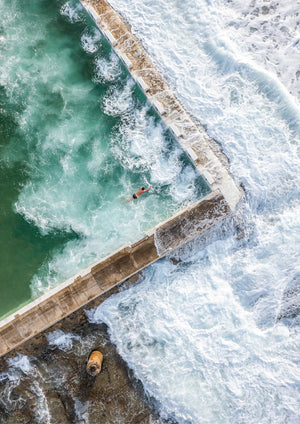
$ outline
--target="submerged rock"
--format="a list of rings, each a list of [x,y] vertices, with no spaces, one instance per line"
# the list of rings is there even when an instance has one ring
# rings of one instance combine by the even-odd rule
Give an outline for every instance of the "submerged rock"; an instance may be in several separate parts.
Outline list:
[[[53,420],[53,424],[69,424],[70,422],[67,415],[65,407],[62,401],[57,397],[47,397],[47,400],[49,411],[51,411],[51,416]]]
[[[281,305],[280,311],[277,318],[279,320],[286,318],[287,319],[294,319],[300,316],[300,273],[297,273],[291,281],[287,285],[282,296]],[[298,320],[293,323],[296,324],[300,324],[300,320]]]

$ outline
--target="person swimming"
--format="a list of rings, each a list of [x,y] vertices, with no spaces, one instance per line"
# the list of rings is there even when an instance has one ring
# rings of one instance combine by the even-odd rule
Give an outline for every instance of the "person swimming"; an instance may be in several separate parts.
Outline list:
[[[152,185],[151,184],[147,190],[146,191],[145,187],[140,188],[138,191],[128,198],[122,201],[121,203],[124,203],[130,201],[135,200],[139,197],[144,193],[148,192],[152,187]]]

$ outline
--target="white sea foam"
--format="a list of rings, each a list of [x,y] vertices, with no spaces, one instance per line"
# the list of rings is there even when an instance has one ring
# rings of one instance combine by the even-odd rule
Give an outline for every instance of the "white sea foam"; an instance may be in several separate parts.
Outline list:
[[[146,390],[160,402],[162,416],[174,417],[179,423],[241,423],[298,422],[300,406],[298,356],[300,345],[297,317],[281,322],[277,321],[285,288],[299,271],[299,164],[299,133],[300,113],[297,97],[299,90],[297,71],[299,52],[295,3],[281,2],[228,2],[188,1],[183,5],[175,0],[169,2],[136,0],[134,4],[121,0],[110,2],[126,17],[187,109],[207,127],[210,134],[219,141],[231,161],[231,171],[246,187],[246,196],[242,211],[245,239],[242,243],[229,236],[224,238],[225,226],[220,227],[208,246],[195,243],[188,247],[182,263],[176,266],[166,259],[146,270],[144,281],[139,285],[108,300],[90,315],[92,322],[106,322],[120,352],[143,383]]]
[[[138,286],[112,298],[93,312],[92,322],[105,322],[111,330],[113,339],[122,355],[142,381],[146,390],[161,403],[161,414],[166,417],[175,416],[180,423],[220,422],[221,416],[224,422],[240,423],[246,415],[248,423],[267,422],[276,417],[277,422],[296,421],[298,414],[299,394],[295,385],[299,375],[297,364],[297,354],[299,346],[299,334],[292,333],[283,325],[273,326],[280,297],[278,293],[282,284],[281,280],[275,282],[269,276],[274,257],[266,258],[266,265],[254,270],[251,261],[259,255],[261,246],[254,253],[250,247],[240,258],[236,255],[233,239],[215,243],[177,267],[165,260],[145,272],[145,281]],[[242,290],[232,286],[231,281],[241,280]],[[291,399],[286,410],[281,408],[287,398]],[[269,284],[263,288],[259,283],[262,279]],[[269,328],[261,330],[258,323]],[[241,293],[246,304],[241,302]],[[240,272],[246,268],[246,273]]]
[[[300,91],[300,73],[299,67],[300,57],[299,34],[299,21],[298,17],[299,7],[299,2],[271,1],[266,2],[262,0],[250,1],[233,0],[227,3],[223,10],[226,17],[226,24],[230,38],[237,41],[241,49],[246,50],[249,56],[257,63],[261,63],[263,67],[278,77],[292,94],[299,99]]]
[[[212,41],[220,41],[227,51],[233,53],[237,61],[241,59],[252,63],[269,71],[280,80],[295,97],[299,97],[300,87],[299,63],[300,59],[299,36],[298,2],[253,0],[234,0],[225,2],[218,0],[213,3],[204,0],[186,1],[184,11],[181,4],[175,1],[171,1],[166,4],[159,1],[136,1],[134,5],[122,0],[111,0],[110,3],[125,16],[152,54],[163,68],[168,69],[167,77],[172,80],[179,74],[183,77],[185,68],[190,79],[197,74],[197,61],[201,62],[201,67],[209,67],[209,56],[205,50],[201,51],[200,46]],[[175,85],[178,90],[186,83],[181,77]],[[204,88],[204,80],[198,79],[199,88]],[[192,46],[197,51],[197,55],[189,55]],[[233,65],[228,63],[228,69]],[[206,90],[213,85],[209,84]]]
[[[100,57],[96,58],[95,63],[95,74],[93,78],[96,83],[110,82],[116,80],[117,78],[121,73],[121,69],[119,60],[114,52],[111,52],[111,53],[108,60],[102,57]]]
[[[102,38],[100,31],[96,29],[94,29],[88,31],[82,35],[81,40],[82,48],[88,53],[94,53],[98,50],[100,46],[100,42]]]
[[[217,2],[187,0],[184,5],[177,1],[111,0],[112,5],[121,10],[186,108],[208,128],[209,133],[219,141],[230,159],[233,175],[247,188],[242,213],[246,240],[236,241],[233,236],[224,237],[224,233],[233,233],[231,228],[221,227],[208,246],[193,244],[187,247],[183,262],[176,266],[166,259],[148,269],[143,283],[110,299],[89,316],[93,322],[107,322],[118,349],[145,387],[160,403],[161,415],[174,417],[179,423],[295,423],[299,421],[299,332],[297,319],[277,321],[285,288],[298,272],[299,222],[299,110],[296,97],[299,90],[296,73],[298,46],[294,27],[297,22],[293,12],[296,3],[254,2]],[[194,171],[187,166],[183,171],[177,152],[164,148],[163,127],[148,116],[148,108],[132,109],[129,97],[124,99],[126,107],[119,109],[109,102],[110,119],[121,116],[121,122],[112,137],[100,145],[95,134],[105,131],[102,124],[92,133],[80,129],[67,104],[91,89],[85,83],[72,92],[54,87],[62,96],[62,107],[71,123],[72,132],[67,136],[66,126],[52,129],[46,141],[40,138],[37,153],[39,162],[30,162],[31,179],[21,192],[16,207],[29,221],[34,221],[44,233],[62,229],[80,234],[80,239],[71,241],[42,268],[33,285],[35,294],[57,283],[57,274],[63,278],[112,248],[111,240],[129,241],[134,231],[142,232],[143,222],[149,222],[157,212],[153,201],[167,183],[167,192],[179,199],[193,194],[193,185],[188,183]],[[127,205],[125,215],[118,207],[126,186],[131,194],[135,187],[127,185],[126,172],[142,175],[140,183],[157,182],[152,197],[139,204]],[[116,183],[116,202],[106,210],[98,199],[106,199],[105,186],[99,188],[98,178],[105,178],[111,169],[112,155],[120,161],[125,171]],[[119,78],[120,66],[113,53],[109,59],[97,58],[95,64],[95,81],[106,84]],[[92,139],[91,155],[81,168],[77,153],[84,149],[86,139]],[[28,117],[35,113],[29,102],[20,119],[21,128],[29,133]],[[3,69],[10,98],[15,96],[14,74]],[[280,16],[267,20],[264,7],[272,11],[275,6]],[[51,172],[34,173],[49,164]],[[60,160],[52,165],[57,150]],[[286,30],[279,25],[281,20],[285,21]],[[127,221],[132,212],[132,225]],[[31,77],[25,73],[25,83]],[[122,231],[116,230],[116,220]]]
[[[157,185],[157,189],[164,186],[170,185],[169,193],[175,201],[191,201],[195,199],[194,194],[193,187],[197,173],[191,166],[183,169],[180,157],[182,150],[175,143],[170,150],[166,145],[163,124],[155,124],[153,118],[147,117],[148,111],[147,107],[134,112],[134,114],[123,118],[119,136],[113,140],[113,151],[115,155],[125,168],[139,172],[148,170],[150,174],[150,181]],[[181,191],[180,192],[180,188],[185,188]]]
[[[28,374],[32,372],[33,368],[27,355],[18,355],[17,356],[10,358],[8,358],[7,361],[10,367],[13,367],[18,369],[22,371],[23,373]]]
[[[108,187],[99,185],[99,180],[112,173],[114,169],[105,164],[111,161],[112,155],[115,160],[119,159],[124,168],[142,175],[142,185],[154,184],[153,195],[158,197],[163,189],[169,197],[169,208],[175,208],[176,204],[196,199],[195,179],[198,174],[190,167],[184,168],[179,158],[183,152],[178,148],[168,153],[165,146],[164,129],[147,116],[148,107],[133,110],[131,91],[132,82],[128,82],[122,92],[117,91],[120,102],[117,107],[105,97],[103,102],[105,113],[111,105],[110,114],[124,114],[118,130],[108,142],[111,146],[110,150],[96,139],[92,146],[92,153],[85,162],[79,163],[77,151],[84,145],[83,134],[81,139],[80,132],[70,151],[62,154],[68,144],[60,135],[49,135],[49,139],[56,140],[60,149],[59,160],[52,169],[51,174],[48,173],[47,157],[57,157],[53,143],[45,149],[45,144],[41,146],[40,164],[45,162],[45,170],[40,166],[38,172],[39,178],[30,180],[23,188],[15,205],[16,211],[34,223],[42,233],[47,234],[53,231],[76,232],[81,238],[68,242],[62,250],[55,252],[52,260],[42,266],[40,272],[32,279],[32,291],[35,296],[73,274],[75,269],[79,270],[122,245],[143,236],[145,229],[169,215],[170,211],[161,209],[158,201],[149,209],[151,198],[145,197],[144,201],[137,206],[132,204],[126,214],[122,213],[120,201],[137,189],[132,185],[128,194],[128,181],[123,178],[118,180],[113,196],[108,194]],[[181,194],[180,187],[186,187]],[[74,124],[74,132],[78,126]]]
[[[38,423],[41,424],[51,424],[53,421],[51,416],[50,413],[46,396],[41,386],[43,384],[43,380],[42,379],[41,384],[36,380],[34,380],[31,389],[34,394],[35,394],[36,398],[36,402],[34,405],[35,417]]]
[[[112,116],[117,116],[122,115],[128,112],[133,109],[134,103],[133,99],[132,92],[134,85],[133,79],[129,79],[124,87],[120,88],[116,86],[111,86],[107,92],[103,100],[103,110],[105,114]]]
[[[81,3],[75,0],[71,0],[67,2],[61,7],[61,14],[65,16],[73,23],[77,22],[81,20],[80,13],[83,9]]]
[[[47,339],[50,346],[53,346],[57,347],[62,350],[66,350],[66,351],[72,348],[73,346],[73,342],[78,340],[81,339],[77,336],[76,336],[71,333],[65,333],[61,330],[56,330],[47,334]]]
[[[182,152],[177,145],[172,150],[166,128],[157,119],[144,99],[139,100],[135,83],[128,76],[115,53],[107,47],[97,50],[101,40],[98,29],[86,27],[82,8],[78,2],[72,1],[64,4],[60,13],[82,30],[75,45],[71,45],[64,36],[55,41],[47,35],[47,25],[39,25],[33,36],[20,12],[16,12],[23,37],[15,29],[15,15],[6,8],[5,13],[9,23],[5,31],[9,42],[3,56],[1,71],[6,93],[16,107],[23,106],[14,117],[23,140],[21,147],[19,137],[12,139],[6,147],[2,156],[8,164],[23,163],[26,168],[26,181],[21,188],[13,209],[37,228],[42,235],[47,237],[63,235],[69,241],[52,251],[50,260],[44,263],[32,280],[32,293],[36,296],[126,243],[133,242],[144,235],[146,230],[168,217],[181,205],[196,198],[198,194],[198,174],[182,160]],[[74,66],[74,51],[79,55],[80,45],[89,53],[95,54],[90,57],[83,55],[83,60],[94,62],[94,70],[91,80],[82,77],[82,69]],[[121,201],[136,191],[139,187],[153,183],[151,195],[147,194],[141,201],[120,206]],[[181,186],[186,188],[180,193]]]
[[[135,102],[132,95],[133,81],[128,81],[122,89],[115,86],[113,90],[108,90],[102,101],[102,108],[107,115],[121,117],[120,124],[107,140],[88,130],[83,130],[75,117],[67,121],[73,125],[68,130],[64,121],[60,125],[49,130],[46,137],[38,147],[38,156],[32,156],[31,177],[22,189],[15,206],[15,210],[37,226],[42,234],[49,234],[54,231],[73,232],[79,235],[79,239],[70,241],[60,250],[55,252],[52,260],[44,264],[32,280],[32,291],[35,296],[73,274],[75,269],[80,270],[123,244],[134,241],[143,235],[145,230],[170,214],[172,209],[180,202],[192,201],[196,195],[195,179],[198,174],[190,167],[184,168],[179,156],[183,153],[178,147],[169,152],[166,147],[164,128],[150,117],[148,106],[134,108]],[[120,203],[123,198],[133,193],[137,188],[128,186],[129,182],[125,175],[113,183],[115,187],[110,189],[100,183],[103,178],[113,178],[114,167],[119,167],[117,159],[124,169],[142,175],[141,185],[154,184],[153,195],[159,196],[163,189],[168,197],[169,211],[161,208],[159,201],[148,210],[151,199],[146,197],[140,206],[130,205],[130,212],[123,215]],[[79,151],[87,145],[89,139],[89,154],[83,158]],[[183,185],[187,187],[182,193],[178,191]],[[98,128],[100,133],[102,124],[100,120]],[[34,161],[38,157],[38,164]]]
[[[30,362],[30,359],[25,355],[18,355],[7,359],[7,362],[10,367],[15,368],[21,371],[25,374],[29,374],[32,372],[33,368],[33,367]]]
[[[89,406],[89,402],[82,402],[79,400],[75,398],[74,401],[76,416],[77,414],[78,423],[83,424],[89,424],[90,423],[89,418],[88,408]]]
[[[18,355],[7,360],[9,367],[7,372],[3,374],[2,387],[0,398],[0,403],[2,403],[6,410],[22,409],[27,402],[33,403],[31,406],[32,412],[35,419],[38,424],[51,424],[52,422],[45,393],[43,390],[44,380],[43,376],[38,369],[26,355]],[[22,387],[20,392],[18,391],[18,387],[27,380],[31,383],[27,386],[27,390]]]

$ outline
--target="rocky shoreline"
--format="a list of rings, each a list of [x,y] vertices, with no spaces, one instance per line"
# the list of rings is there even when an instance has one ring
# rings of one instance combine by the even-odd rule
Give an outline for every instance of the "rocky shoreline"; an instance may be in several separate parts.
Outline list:
[[[16,350],[1,358],[0,367],[0,424],[70,424],[110,424],[123,423],[158,424],[163,422],[156,413],[154,401],[147,397],[140,382],[136,380],[132,372],[126,365],[110,340],[107,327],[103,324],[99,325],[89,323],[83,308],[70,315],[47,330],[25,343]],[[103,354],[104,358],[102,372],[96,377],[91,377],[86,372],[86,365],[90,352],[95,349],[99,349]],[[21,368],[19,362],[25,359],[30,366]]]

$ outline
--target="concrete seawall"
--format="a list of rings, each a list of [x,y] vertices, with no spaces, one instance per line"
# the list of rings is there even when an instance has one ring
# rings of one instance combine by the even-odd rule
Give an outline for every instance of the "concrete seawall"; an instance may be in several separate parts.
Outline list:
[[[91,302],[94,304],[101,303],[117,286],[149,265],[208,229],[232,213],[235,209],[242,195],[228,171],[227,159],[223,156],[214,140],[210,138],[202,127],[193,121],[170,91],[161,77],[153,67],[142,45],[131,33],[128,25],[110,5],[103,0],[81,1],[108,40],[158,113],[209,184],[212,192],[207,196],[147,232],[145,237],[136,243],[125,246],[81,272],[0,322],[0,356],[4,355],[64,318]]]
[[[0,357],[19,346],[23,343],[100,296],[106,293],[119,284],[140,271],[147,266],[185,243],[223,219],[231,213],[231,209],[219,190],[211,193],[203,199],[195,203],[171,218],[147,232],[146,237],[134,244],[125,246],[82,272],[53,289],[0,322]]]

